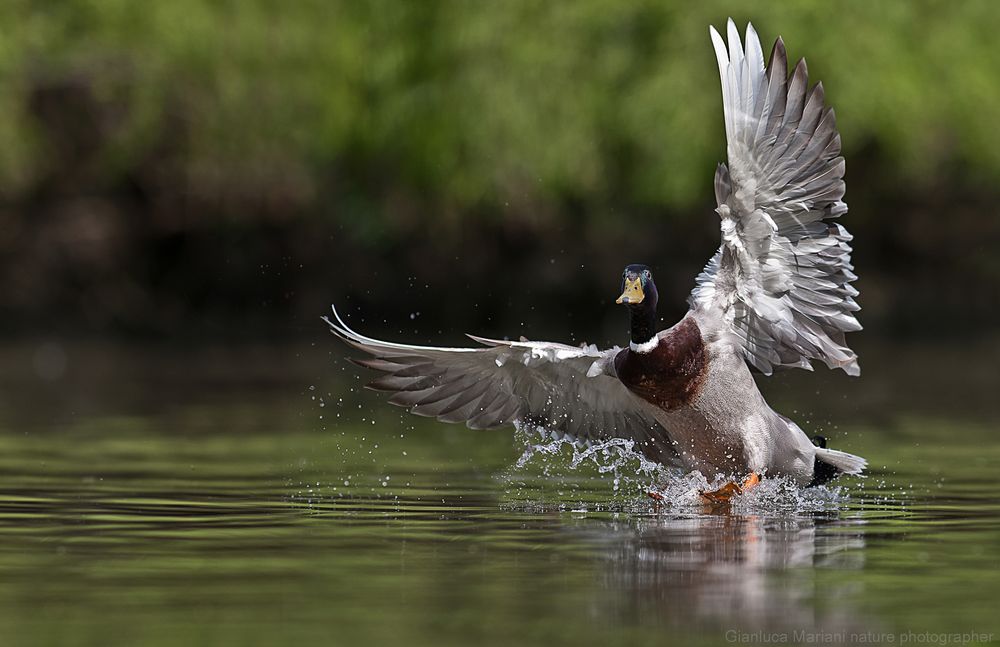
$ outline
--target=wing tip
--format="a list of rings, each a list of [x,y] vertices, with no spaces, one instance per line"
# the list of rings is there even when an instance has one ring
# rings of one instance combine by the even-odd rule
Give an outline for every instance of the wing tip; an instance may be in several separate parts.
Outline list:
[[[787,79],[787,54],[785,45],[781,36],[778,36],[773,44],[767,65],[768,71],[773,71],[780,60],[784,66],[783,73]]]
[[[474,341],[488,347],[505,346],[509,346],[511,342],[503,340],[499,340],[488,338],[466,333],[465,336]]]
[[[742,60],[744,56],[744,50],[738,27],[732,17],[729,17],[727,21],[727,36],[729,43],[731,61],[734,57],[737,61]]]
[[[341,326],[345,328],[349,329],[337,310],[335,303],[331,303],[331,311],[334,317]],[[323,318],[326,319],[326,317]]]
[[[342,318],[336,308],[335,304],[331,304],[332,317],[336,320],[332,321],[328,316],[320,316],[321,320],[328,324],[332,333],[344,339],[354,341],[359,340],[361,336],[351,329]]]
[[[709,25],[709,34],[712,42],[720,72],[720,75],[723,75],[726,67],[729,63],[729,52],[724,38],[714,25]]]
[[[794,70],[793,74],[799,74],[801,69],[801,74],[807,81],[808,77],[808,66],[805,57],[800,57],[797,62]]]
[[[330,326],[331,331],[339,338],[360,349],[370,353],[418,353],[426,351],[443,352],[462,352],[475,351],[480,349],[427,346],[423,346],[386,341],[366,336],[351,329],[342,318],[334,305],[331,305],[331,310],[336,321],[332,321],[326,316],[320,318]]]

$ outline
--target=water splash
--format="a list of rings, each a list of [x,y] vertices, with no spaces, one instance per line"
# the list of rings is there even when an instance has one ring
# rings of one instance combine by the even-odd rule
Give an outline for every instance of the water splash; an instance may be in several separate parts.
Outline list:
[[[613,438],[601,441],[580,442],[571,436],[550,432],[542,427],[531,425],[516,425],[517,435],[524,444],[523,453],[515,463],[514,470],[522,470],[536,463],[546,477],[553,476],[554,469],[560,472],[593,470],[599,475],[612,475],[613,488],[616,493],[624,486],[633,486],[640,490],[647,488],[649,483],[666,472],[666,468],[649,460],[635,448],[635,441],[622,438]],[[540,437],[541,442],[533,442],[535,437]]]
[[[736,514],[800,513],[815,512],[833,509],[843,504],[849,497],[849,493],[841,486],[818,486],[806,488],[785,477],[763,478],[760,484],[744,494],[734,497],[726,508]],[[706,502],[700,497],[701,492],[714,490],[726,484],[731,478],[720,474],[710,480],[699,472],[693,471],[653,485],[650,489],[662,498],[657,507],[667,511],[690,509],[706,509]]]
[[[629,439],[618,438],[583,443],[572,437],[551,432],[537,425],[517,425],[517,437],[525,446],[515,465],[501,476],[507,488],[507,494],[523,505],[543,505],[555,492],[558,508],[602,510],[642,507],[662,512],[688,512],[706,510],[706,504],[699,493],[719,488],[730,479],[720,474],[710,479],[700,473],[665,467],[646,458]],[[807,513],[837,508],[849,498],[846,488],[838,486],[800,487],[788,478],[766,478],[753,490],[734,498],[728,509],[734,513],[768,514]],[[610,476],[612,496],[608,497],[607,481]],[[662,500],[654,501],[649,495],[654,492]]]

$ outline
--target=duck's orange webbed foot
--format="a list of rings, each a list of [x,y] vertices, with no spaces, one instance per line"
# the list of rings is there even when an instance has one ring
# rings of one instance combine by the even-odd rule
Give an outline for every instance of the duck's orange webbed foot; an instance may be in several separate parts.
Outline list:
[[[700,495],[705,502],[713,505],[728,504],[735,495],[742,494],[757,486],[761,480],[760,475],[752,472],[745,478],[741,484],[730,482],[715,490],[706,492],[700,492]]]

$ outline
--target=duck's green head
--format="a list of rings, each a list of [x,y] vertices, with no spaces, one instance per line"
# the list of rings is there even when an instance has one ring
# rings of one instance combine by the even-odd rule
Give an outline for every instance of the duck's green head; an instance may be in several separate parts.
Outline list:
[[[617,304],[625,304],[631,306],[642,304],[655,309],[658,296],[651,272],[648,266],[640,264],[630,264],[625,268],[622,278],[622,294],[616,301]]]

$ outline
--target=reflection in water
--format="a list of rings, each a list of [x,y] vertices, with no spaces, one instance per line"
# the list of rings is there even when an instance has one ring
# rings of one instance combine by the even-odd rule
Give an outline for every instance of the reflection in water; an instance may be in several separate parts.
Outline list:
[[[245,644],[479,645],[536,644],[611,645],[732,644],[725,632],[999,631],[995,609],[1000,580],[994,547],[1000,544],[1000,501],[996,493],[996,466],[1000,461],[995,424],[965,422],[960,414],[921,419],[904,407],[882,407],[900,420],[876,426],[864,415],[840,430],[880,471],[834,488],[786,491],[777,482],[763,484],[726,515],[709,515],[693,504],[703,483],[671,475],[669,504],[656,511],[644,493],[656,475],[615,449],[548,454],[541,448],[520,468],[508,433],[482,434],[390,412],[350,382],[309,387],[320,368],[291,369],[285,357],[315,358],[306,351],[226,360],[193,370],[189,357],[123,357],[94,352],[86,363],[69,347],[64,377],[45,382],[61,370],[57,351],[30,347],[21,360],[38,381],[0,380],[0,634],[40,644]],[[900,366],[926,366],[925,350]]]
[[[616,591],[623,611],[660,616],[665,624],[785,631],[870,631],[856,610],[838,600],[848,592],[848,584],[819,585],[816,569],[828,569],[839,572],[862,569],[865,543],[862,533],[863,521],[848,521],[819,517],[772,517],[753,515],[717,514],[667,517],[648,517],[611,525],[618,540],[608,552],[609,563],[603,574],[604,589]]]

